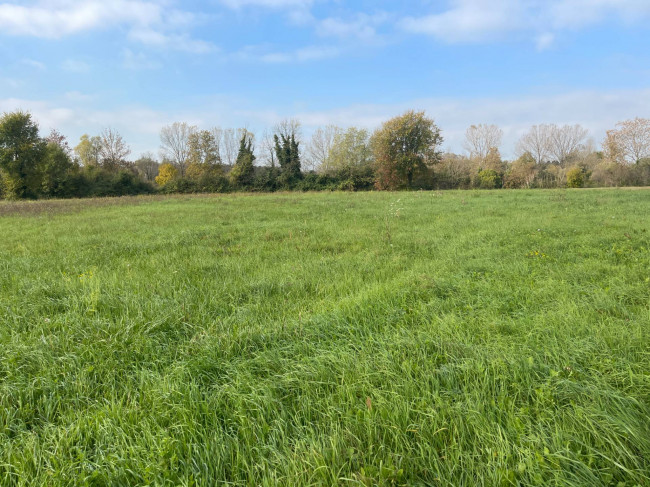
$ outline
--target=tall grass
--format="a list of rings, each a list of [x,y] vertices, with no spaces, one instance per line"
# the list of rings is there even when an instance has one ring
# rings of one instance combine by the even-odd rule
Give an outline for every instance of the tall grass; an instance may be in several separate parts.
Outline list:
[[[228,195],[208,197],[137,198],[106,205],[103,201],[0,205],[0,449],[0,486],[60,485],[232,485],[236,486],[315,485],[650,485],[650,194],[647,190],[537,191],[505,192]]]

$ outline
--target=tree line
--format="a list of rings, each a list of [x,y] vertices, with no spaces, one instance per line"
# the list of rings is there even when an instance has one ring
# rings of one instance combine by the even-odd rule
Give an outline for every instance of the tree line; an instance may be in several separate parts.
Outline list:
[[[357,190],[538,188],[601,186],[650,185],[650,119],[637,118],[620,122],[607,133],[599,151],[588,138],[588,131],[579,125],[535,125],[520,137],[517,146],[517,159],[505,161],[500,154],[503,132],[497,125],[482,124],[469,126],[465,135],[464,154],[445,153],[440,149],[444,140],[440,128],[423,112],[409,111],[387,121],[372,133],[362,128],[329,126],[317,129],[308,141],[304,141],[298,120],[285,120],[258,138],[248,129],[202,129],[181,121],[162,127],[159,157],[147,152],[136,160],[129,160],[131,150],[121,135],[109,127],[97,136],[83,135],[73,149],[64,136],[54,129],[44,138],[39,133],[38,125],[29,112],[15,111],[0,116],[0,196],[9,199],[32,198],[110,196],[159,192],[171,193],[301,190]]]

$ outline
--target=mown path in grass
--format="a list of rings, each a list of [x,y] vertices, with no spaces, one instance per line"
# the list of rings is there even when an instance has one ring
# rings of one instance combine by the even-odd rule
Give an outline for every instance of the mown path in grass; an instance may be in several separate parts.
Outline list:
[[[105,200],[0,206],[0,485],[646,485],[650,480],[650,192],[646,191],[532,191],[237,195]]]

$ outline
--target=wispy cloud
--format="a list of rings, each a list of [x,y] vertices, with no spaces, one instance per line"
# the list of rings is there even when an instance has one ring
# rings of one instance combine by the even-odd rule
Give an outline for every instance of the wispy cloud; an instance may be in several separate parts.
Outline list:
[[[75,73],[85,73],[90,71],[90,65],[82,61],[77,60],[73,59],[66,59],[62,64],[62,68],[67,71]]]
[[[316,27],[318,34],[322,36],[335,37],[342,39],[357,39],[369,42],[373,42],[378,40],[377,28],[383,24],[388,22],[389,18],[388,14],[382,12],[371,15],[363,13],[358,13],[349,19],[345,19],[337,17],[329,17],[318,21]]]
[[[111,28],[121,26],[127,28],[129,39],[149,45],[199,53],[209,52],[214,46],[209,42],[192,39],[187,30],[196,18],[193,13],[172,8],[167,0],[113,0],[109,1],[97,0],[39,0],[31,5],[12,3],[0,3],[0,35],[23,36],[57,39],[86,31]]]
[[[162,64],[150,58],[145,54],[141,52],[135,52],[127,48],[122,51],[122,67],[131,70],[150,70],[162,68]]]
[[[42,62],[33,59],[27,58],[23,58],[21,61],[22,64],[38,70],[42,70],[43,71],[47,69],[46,65]]]
[[[639,22],[650,18],[650,2],[643,0],[494,0],[488,2],[483,0],[449,0],[447,8],[427,15],[419,16],[408,16],[398,20],[398,26],[404,31],[412,33],[429,35],[447,43],[468,42],[478,42],[503,39],[513,35],[528,35],[536,44],[539,49],[545,49],[553,43],[554,33],[566,30],[574,30],[614,19],[625,22]]]
[[[304,8],[309,7],[313,4],[313,0],[220,0],[221,4],[232,9],[240,9],[246,7],[259,7],[279,9],[290,8]]]

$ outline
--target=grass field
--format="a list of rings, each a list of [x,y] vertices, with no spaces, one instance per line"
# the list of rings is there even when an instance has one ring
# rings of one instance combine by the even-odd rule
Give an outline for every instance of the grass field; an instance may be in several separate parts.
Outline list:
[[[0,204],[0,486],[17,485],[235,485],[248,486],[355,485],[552,485],[621,486],[650,485],[650,191],[594,190],[234,195]]]

